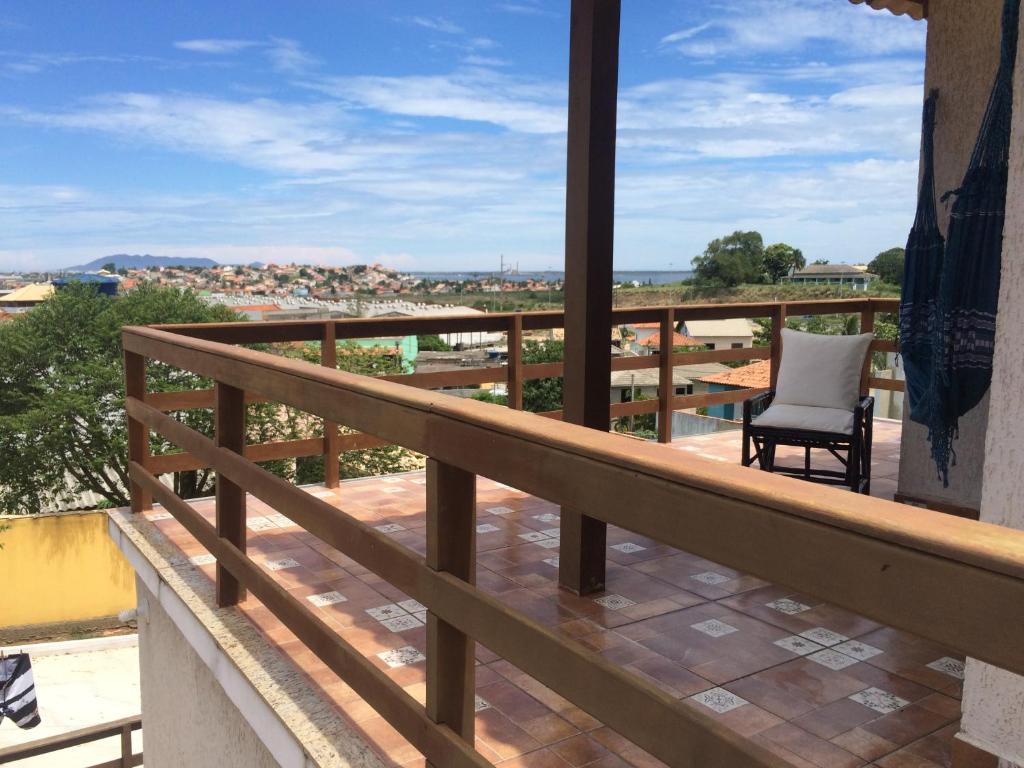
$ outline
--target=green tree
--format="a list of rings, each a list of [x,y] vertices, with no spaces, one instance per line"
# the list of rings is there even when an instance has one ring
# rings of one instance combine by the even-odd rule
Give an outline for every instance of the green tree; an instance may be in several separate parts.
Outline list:
[[[418,349],[421,351],[440,351],[445,352],[452,351],[452,347],[447,343],[441,339],[439,335],[434,334],[417,336]]]
[[[541,412],[561,410],[563,402],[563,379],[559,377],[524,381],[523,386],[523,409],[532,412]],[[525,364],[559,362],[564,361],[564,342],[555,340],[540,341],[531,339],[525,341],[521,360]]]
[[[108,262],[103,265],[101,269],[106,271],[112,273],[116,271],[116,266],[115,262]]]
[[[771,283],[776,283],[783,277],[789,274],[791,269],[798,270],[803,268],[806,264],[806,260],[800,250],[784,243],[777,243],[767,246],[764,251],[763,262],[765,273]]]
[[[0,511],[11,513],[35,513],[57,501],[91,490],[110,506],[128,504],[128,490],[121,326],[161,323],[188,323],[239,320],[228,308],[208,306],[193,293],[143,284],[129,294],[113,297],[101,295],[93,285],[77,284],[60,291],[28,313],[0,326],[0,456]],[[210,382],[192,374],[153,362],[146,372],[151,392],[209,388]],[[272,413],[273,405],[261,404],[250,409],[251,435],[277,439],[287,437],[286,426]],[[211,492],[212,473],[205,471],[175,473],[174,488],[184,498]],[[208,435],[212,433],[212,416],[210,410],[195,409],[173,414],[189,426]],[[178,449],[154,435],[149,446],[155,455]]]
[[[735,231],[731,235],[711,241],[702,255],[696,257],[693,262],[695,275],[698,284],[705,287],[733,287],[743,283],[756,283],[763,282],[764,270],[764,249],[762,236],[756,231]]]
[[[868,271],[873,274],[878,275],[882,281],[896,285],[902,285],[904,272],[905,250],[896,246],[880,253],[868,264]]]

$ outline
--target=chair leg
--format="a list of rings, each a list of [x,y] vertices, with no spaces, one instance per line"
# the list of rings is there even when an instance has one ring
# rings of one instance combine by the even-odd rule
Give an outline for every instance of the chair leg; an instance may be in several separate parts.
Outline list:
[[[809,480],[811,473],[811,447],[805,447],[805,453],[804,470],[805,478]]]
[[[751,440],[751,436],[748,430],[743,428],[742,443],[741,464],[746,467],[750,466],[752,462],[750,444]]]

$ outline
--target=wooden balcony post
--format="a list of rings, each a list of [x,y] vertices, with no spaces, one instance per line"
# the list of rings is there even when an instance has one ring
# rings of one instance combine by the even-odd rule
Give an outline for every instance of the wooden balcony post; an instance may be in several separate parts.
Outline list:
[[[324,442],[324,485],[329,488],[337,488],[340,483],[339,450],[340,437],[337,423],[325,420],[323,424]],[[337,368],[336,329],[333,321],[329,320],[324,324],[324,330],[321,345],[321,365],[333,369]]]
[[[244,454],[246,425],[244,391],[217,381],[215,387],[215,442],[218,447],[223,447],[240,454]],[[216,479],[216,527],[219,536],[226,539],[243,552],[246,550],[246,498],[245,491],[218,472]],[[218,562],[216,572],[216,594],[219,607],[235,605],[245,597],[244,587]]]
[[[126,397],[132,397],[142,401],[146,400],[146,360],[142,355],[125,351],[124,356],[125,386]],[[149,463],[149,430],[145,425],[127,416],[128,442],[128,459],[148,468]],[[130,483],[131,512],[138,513],[152,508],[153,499],[151,494],[135,483]]]
[[[869,300],[868,306],[861,311],[860,322],[860,333],[874,333],[875,319],[875,311]],[[869,380],[871,376],[873,352],[869,350],[864,363],[862,374],[860,392],[865,395],[869,390]]]
[[[658,440],[662,443],[672,443],[672,430],[674,387],[673,375],[674,371],[673,360],[674,312],[673,308],[668,308],[663,311],[660,323],[659,374],[659,386],[658,391],[659,405],[658,428]]]
[[[522,351],[522,314],[516,313],[511,319],[509,324],[507,344],[508,348],[507,363],[507,399],[509,409],[522,410],[523,404]]]
[[[131,768],[133,754],[132,745],[132,729],[130,723],[126,723],[121,726],[120,733],[120,745],[121,749],[120,768]]]
[[[475,584],[476,557],[475,530],[476,475],[429,458],[427,462],[426,511],[427,566],[434,570],[447,572],[471,584]],[[439,618],[432,612],[427,613],[427,655],[426,702],[427,715],[436,723],[446,724],[470,744],[474,742],[475,687],[474,680],[474,640]]]
[[[775,306],[771,318],[772,323],[771,342],[770,386],[773,391],[777,384],[782,354],[782,332],[786,322],[786,306],[783,302]]]
[[[571,7],[567,155],[567,194],[566,198],[564,420],[606,432],[610,425],[610,333],[613,321],[612,299],[616,117],[619,46],[620,0],[573,0]],[[576,594],[588,594],[605,588],[607,524],[586,516],[581,510],[562,508],[559,583]]]

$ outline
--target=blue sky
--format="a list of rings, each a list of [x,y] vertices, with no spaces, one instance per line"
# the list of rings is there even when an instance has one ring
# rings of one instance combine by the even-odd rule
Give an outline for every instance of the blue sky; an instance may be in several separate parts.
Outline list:
[[[568,0],[207,2],[7,0],[0,7],[0,269],[56,268],[117,252],[210,257],[227,262],[385,263],[405,269],[493,269],[500,255],[524,268],[561,268],[563,248]],[[616,214],[617,268],[684,268],[709,240],[737,229],[759,229],[767,242],[788,241],[813,259],[860,263],[905,239],[914,213],[925,25],[839,0],[625,0],[622,21]]]

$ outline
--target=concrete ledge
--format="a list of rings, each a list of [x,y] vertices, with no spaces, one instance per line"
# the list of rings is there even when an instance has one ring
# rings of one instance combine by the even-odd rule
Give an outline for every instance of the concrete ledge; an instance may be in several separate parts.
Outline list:
[[[121,509],[109,512],[108,533],[130,562],[147,593],[139,593],[139,624],[145,623],[152,599],[183,636],[274,760],[285,768],[385,768],[381,761],[332,703],[323,698],[294,664],[266,639],[237,608],[216,608],[213,584],[143,516]]]

